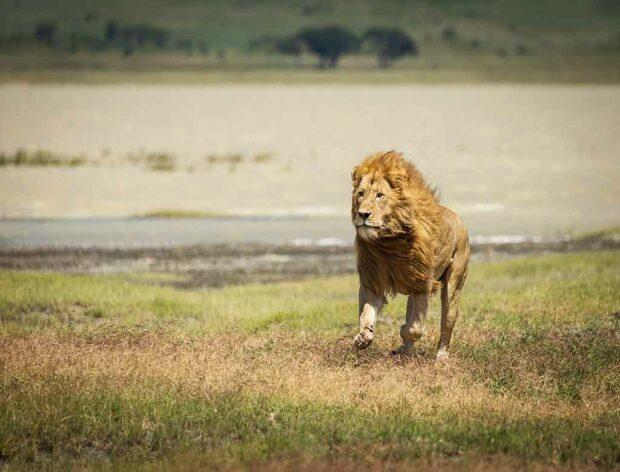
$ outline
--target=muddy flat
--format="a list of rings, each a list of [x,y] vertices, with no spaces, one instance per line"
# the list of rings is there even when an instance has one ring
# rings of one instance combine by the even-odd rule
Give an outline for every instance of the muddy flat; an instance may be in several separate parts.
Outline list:
[[[242,243],[238,242],[206,245],[151,247],[0,247],[0,269],[25,270],[36,270],[82,274],[141,274],[146,282],[185,288],[202,288],[253,283],[275,282],[356,273],[355,251],[351,245],[323,244],[319,245],[254,243]],[[581,251],[620,250],[620,238],[617,230],[581,238],[540,242],[534,241],[510,242],[472,242],[473,262],[492,261],[532,254],[563,253]]]

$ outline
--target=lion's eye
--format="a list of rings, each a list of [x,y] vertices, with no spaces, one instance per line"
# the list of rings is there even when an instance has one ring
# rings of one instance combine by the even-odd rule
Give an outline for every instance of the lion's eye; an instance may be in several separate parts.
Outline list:
[[[377,193],[376,197],[379,198],[383,197],[384,195],[385,194],[378,192],[380,193]]]
[[[359,191],[357,194],[358,198],[359,198],[363,197],[364,193],[363,191]]]

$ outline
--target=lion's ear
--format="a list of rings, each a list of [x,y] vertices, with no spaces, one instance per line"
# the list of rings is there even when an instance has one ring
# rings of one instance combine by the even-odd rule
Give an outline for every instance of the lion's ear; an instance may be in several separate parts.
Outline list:
[[[354,187],[356,187],[359,185],[360,181],[360,177],[358,172],[359,166],[358,168],[357,166],[353,168],[351,175],[351,179]]]
[[[391,188],[396,189],[402,189],[406,184],[408,177],[406,171],[399,170],[393,169],[387,173],[385,177],[389,184]]]

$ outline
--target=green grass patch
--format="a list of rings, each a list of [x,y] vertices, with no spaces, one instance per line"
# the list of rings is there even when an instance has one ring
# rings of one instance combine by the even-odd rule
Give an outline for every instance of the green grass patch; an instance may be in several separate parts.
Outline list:
[[[471,364],[475,377],[489,386],[498,394],[514,394],[535,398],[559,398],[578,404],[582,399],[582,393],[586,386],[594,390],[602,397],[618,397],[620,393],[620,380],[617,369],[620,365],[620,344],[617,338],[617,328],[592,328],[582,329],[559,327],[551,330],[533,329],[525,329],[516,333],[502,333],[485,343],[476,345],[467,343],[460,346],[458,350],[460,357]]]
[[[0,319],[3,330],[32,328],[87,323],[78,316],[72,317],[71,313],[81,306],[97,309],[108,322],[123,326],[139,324],[174,326],[183,331],[189,323],[193,328],[211,332],[226,329],[234,324],[236,330],[247,331],[285,325],[291,328],[324,331],[348,329],[355,325],[358,283],[355,276],[334,277],[297,282],[236,286],[200,291],[186,291],[140,283],[125,276],[90,276],[11,271],[0,271]],[[532,257],[496,263],[475,265],[471,268],[462,302],[461,315],[457,326],[475,326],[482,329],[520,330],[533,327],[547,329],[564,323],[578,328],[605,325],[619,308],[620,274],[617,268],[620,263],[620,251],[606,251]],[[407,299],[399,295],[386,306],[382,318],[386,326],[400,325]],[[434,297],[429,318],[429,326],[438,323],[439,297]],[[381,319],[377,329],[384,330]]]
[[[157,458],[173,451],[203,450],[218,462],[240,464],[295,456],[301,454],[328,458],[343,455],[359,458],[371,453],[375,459],[410,461],[428,455],[457,456],[465,452],[481,454],[506,454],[526,460],[594,462],[610,467],[620,459],[620,436],[614,424],[619,418],[611,414],[595,415],[589,419],[557,418],[511,420],[483,412],[463,420],[457,410],[443,411],[433,417],[416,417],[396,407],[369,414],[354,407],[315,403],[299,403],[276,397],[247,396],[232,392],[215,396],[191,396],[154,385],[143,385],[139,390],[102,387],[86,391],[77,390],[72,383],[56,376],[35,383],[22,379],[4,379],[0,413],[0,449],[3,459],[15,463],[51,463],[69,458],[91,457],[95,463],[103,458],[140,460]]]

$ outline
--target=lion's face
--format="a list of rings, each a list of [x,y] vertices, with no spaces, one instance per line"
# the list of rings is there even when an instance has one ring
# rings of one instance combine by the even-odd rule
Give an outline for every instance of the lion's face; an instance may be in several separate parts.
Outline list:
[[[365,240],[371,240],[386,236],[390,233],[388,226],[397,197],[396,193],[385,178],[377,173],[370,173],[358,176],[355,169],[352,175],[353,184],[352,209],[352,220],[358,235]]]

